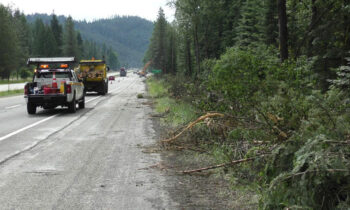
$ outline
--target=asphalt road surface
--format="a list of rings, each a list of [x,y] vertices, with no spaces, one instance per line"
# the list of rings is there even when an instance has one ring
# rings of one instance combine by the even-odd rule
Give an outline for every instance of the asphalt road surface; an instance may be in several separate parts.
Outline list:
[[[149,107],[145,105],[146,99],[138,99],[136,94],[145,92],[145,86],[142,79],[133,74],[129,73],[127,77],[117,78],[113,84],[109,84],[109,93],[105,96],[89,94],[86,99],[86,108],[71,114],[64,108],[58,108],[54,110],[44,110],[39,108],[36,115],[31,116],[27,114],[25,102],[23,96],[0,98],[0,209],[168,209],[172,207],[172,202],[163,186],[165,179],[157,170],[141,170],[159,162],[161,157],[157,154],[148,154],[142,153],[142,146],[150,145],[155,143],[155,135],[149,115],[151,111]]]

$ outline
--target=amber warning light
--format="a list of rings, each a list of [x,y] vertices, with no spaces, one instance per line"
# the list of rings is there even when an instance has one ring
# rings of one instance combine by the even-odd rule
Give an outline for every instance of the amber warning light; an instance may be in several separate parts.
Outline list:
[[[61,64],[60,67],[63,68],[68,68],[68,64]]]
[[[43,69],[48,69],[49,67],[49,65],[45,64],[40,65],[40,68]]]

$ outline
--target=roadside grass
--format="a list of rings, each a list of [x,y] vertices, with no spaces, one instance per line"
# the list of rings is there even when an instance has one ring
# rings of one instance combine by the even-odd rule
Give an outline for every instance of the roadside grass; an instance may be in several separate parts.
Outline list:
[[[0,97],[4,97],[18,95],[24,94],[24,90],[22,89],[18,90],[14,90],[6,91],[1,91],[0,93]]]
[[[186,124],[195,119],[196,115],[195,114],[195,109],[190,105],[186,103],[179,101],[177,101],[171,98],[167,97],[157,98],[156,108],[155,108],[157,112],[162,113],[167,113],[166,117],[162,119],[161,118],[161,123],[164,123],[171,126],[171,127],[175,127]]]
[[[10,81],[6,80],[0,80],[0,85],[8,84],[23,83],[30,82],[31,80],[31,78],[27,78],[29,79],[18,79],[20,80],[13,79],[8,80]]]
[[[168,91],[168,87],[163,80],[158,80],[150,77],[147,81],[149,95],[155,100],[155,111],[161,114],[166,114],[165,118],[161,118],[161,123],[168,126],[175,127],[183,125],[188,123],[196,118],[196,112],[195,108],[191,105],[182,101],[177,100],[170,97]]]
[[[159,79],[159,80],[156,79],[152,77],[148,79],[147,78],[147,83],[149,95],[153,98],[160,98],[167,95],[168,93],[168,89],[169,87],[165,85],[164,80]]]

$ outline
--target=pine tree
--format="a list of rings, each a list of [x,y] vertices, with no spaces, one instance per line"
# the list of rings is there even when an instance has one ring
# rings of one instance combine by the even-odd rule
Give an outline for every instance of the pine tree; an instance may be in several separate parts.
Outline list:
[[[43,21],[41,19],[37,19],[35,22],[33,36],[33,41],[34,39],[33,46],[33,56],[40,57],[52,57],[57,56],[58,47],[53,33],[51,29],[51,27],[44,25]]]
[[[42,20],[40,19],[36,19],[33,30],[33,48],[32,55],[36,57],[42,57],[46,56],[44,40],[46,39],[46,33],[45,26]]]
[[[57,49],[55,53],[56,56],[60,56],[62,53],[62,27],[59,23],[56,15],[54,14],[53,13],[52,18],[50,24],[51,30],[54,36],[57,47]]]
[[[83,58],[84,49],[83,40],[80,33],[81,32],[77,32],[77,43],[78,51],[77,56],[78,54],[77,59],[77,60],[81,60],[82,56]]]
[[[262,26],[263,21],[264,13],[262,2],[263,1],[257,0],[247,0],[247,1],[243,3],[241,10],[241,17],[239,21],[238,26],[236,30],[237,31],[236,44],[240,46],[243,46],[256,45],[262,41],[263,37],[263,30]]]
[[[168,43],[167,50],[168,48],[167,57],[167,68],[170,74],[176,74],[177,64],[177,58],[176,60],[177,52],[177,44],[176,37],[177,35],[174,26],[169,25],[168,30]]]
[[[77,36],[74,28],[74,24],[72,19],[73,18],[69,16],[66,21],[65,23],[63,37],[63,55],[66,56],[71,56],[78,57],[78,51]]]
[[[287,20],[286,1],[287,0],[278,0],[278,8],[279,26],[279,41],[280,55],[281,61],[288,59],[288,39]]]
[[[268,0],[267,3],[265,17],[265,43],[268,45],[273,45],[277,46],[278,32],[278,15],[277,4],[277,0]]]
[[[30,38],[30,30],[26,20],[25,16],[18,11],[20,10],[16,10],[14,14],[14,22],[16,34],[16,37],[18,41],[18,48],[19,46],[18,53],[18,68],[16,68],[17,78],[18,80],[19,73],[21,70],[26,69],[26,61],[29,56]]]
[[[59,48],[57,44],[53,33],[50,27],[49,26],[45,26],[45,39],[43,40],[44,44],[44,55],[47,57],[55,57],[59,55],[57,53]]]
[[[11,72],[15,69],[17,64],[18,46],[18,42],[16,38],[16,33],[11,23],[12,19],[11,13],[9,9],[0,4],[0,77],[4,79],[9,79]]]
[[[106,53],[107,64],[109,65],[111,69],[117,69],[120,67],[119,58],[118,60],[118,55],[114,52],[112,48],[109,48]]]
[[[151,42],[152,42],[151,46],[153,47],[151,50],[151,57],[153,62],[152,66],[158,69],[162,69],[164,73],[167,73],[166,64],[166,38],[167,22],[165,18],[164,12],[162,8],[160,8],[158,13],[158,17],[156,22]]]

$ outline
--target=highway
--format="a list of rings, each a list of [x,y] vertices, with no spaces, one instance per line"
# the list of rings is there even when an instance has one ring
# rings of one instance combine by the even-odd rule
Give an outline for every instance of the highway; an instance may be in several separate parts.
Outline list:
[[[151,109],[146,105],[147,99],[138,99],[136,94],[146,92],[143,79],[129,73],[127,77],[117,78],[109,87],[109,92],[105,97],[92,93],[88,94],[86,98],[86,108],[77,110],[75,114],[70,113],[64,108],[57,108],[53,110],[44,110],[39,108],[36,115],[31,116],[27,114],[25,102],[23,96],[0,98],[0,209],[170,209],[173,205],[169,195],[163,186],[166,181],[159,171],[153,170],[140,170],[161,162],[159,154],[144,154],[141,147],[154,144],[156,140],[155,134],[150,117]]]
[[[13,84],[0,84],[0,92],[11,90],[16,90],[23,89],[25,84],[27,83],[15,83]],[[108,76],[114,75],[116,75],[119,73],[117,72],[110,72],[109,71]]]

